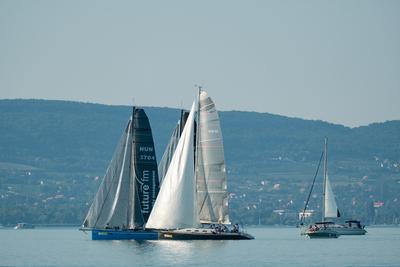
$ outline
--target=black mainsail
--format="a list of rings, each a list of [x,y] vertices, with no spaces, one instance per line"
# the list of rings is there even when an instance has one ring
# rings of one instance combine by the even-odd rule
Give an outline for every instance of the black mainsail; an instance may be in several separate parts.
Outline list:
[[[130,166],[133,166],[136,180],[136,185],[137,195],[140,201],[140,208],[143,219],[142,226],[146,223],[156,199],[159,189],[159,183],[157,163],[152,133],[149,121],[143,109],[136,109],[134,115],[133,126],[133,153],[135,162]]]
[[[143,109],[137,108],[133,108],[133,113],[121,137],[99,189],[84,221],[83,227],[90,229],[104,229],[108,228],[117,229],[138,229],[143,228],[148,218],[153,206],[159,190],[159,184],[156,158],[151,128],[147,117]]]

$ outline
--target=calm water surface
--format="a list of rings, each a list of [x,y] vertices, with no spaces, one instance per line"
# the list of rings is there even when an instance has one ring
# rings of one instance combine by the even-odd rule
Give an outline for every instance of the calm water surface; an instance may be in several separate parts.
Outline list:
[[[249,228],[248,232],[255,236],[256,240],[239,241],[92,241],[84,233],[72,228],[62,229],[50,228],[20,230],[4,229],[0,230],[0,266],[151,266],[225,266],[229,267],[244,266],[360,266],[400,266],[400,228],[369,228],[367,236],[342,236],[337,239],[309,239],[299,235],[299,229],[293,228]]]

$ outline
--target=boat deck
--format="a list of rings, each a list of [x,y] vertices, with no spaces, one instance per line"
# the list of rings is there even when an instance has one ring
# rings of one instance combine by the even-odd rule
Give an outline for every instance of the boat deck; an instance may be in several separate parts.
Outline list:
[[[160,231],[160,239],[179,240],[247,240],[254,239],[254,237],[247,233],[241,232],[218,232],[214,229],[191,228],[187,229],[171,230]]]

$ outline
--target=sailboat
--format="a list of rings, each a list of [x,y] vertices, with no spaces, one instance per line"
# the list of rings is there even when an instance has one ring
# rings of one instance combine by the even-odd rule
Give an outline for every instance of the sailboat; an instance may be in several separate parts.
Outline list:
[[[159,183],[156,158],[151,128],[147,117],[143,109],[133,107],[132,115],[127,124],[118,144],[108,168],[101,184],[80,230],[87,231],[91,231],[93,241],[94,240],[146,239],[144,240],[158,239],[158,232],[143,229],[149,217],[159,191]]]
[[[176,240],[195,239],[254,239],[251,235],[239,230],[238,225],[234,225],[233,229],[229,229],[230,224],[228,212],[228,199],[225,164],[221,130],[218,115],[214,103],[205,91],[199,89],[199,100],[197,106],[195,101],[192,105],[184,127],[169,163],[161,185],[160,190],[152,211],[146,224],[146,229],[159,232],[159,239],[172,239]],[[194,121],[197,113],[197,127]]]
[[[327,138],[325,138],[324,153],[323,151],[324,161],[324,179],[323,186],[322,221],[314,223],[307,228],[303,228],[302,233],[307,235],[311,238],[320,237],[336,238],[342,235],[362,235],[366,233],[366,231],[359,221],[355,220],[346,221],[346,224],[339,224],[332,221],[328,221],[327,219],[337,218],[341,217],[330,182],[328,175],[327,156]],[[302,214],[304,215],[306,209],[308,205],[309,198],[311,194],[315,181],[316,176],[318,172],[319,164],[317,170],[305,207]],[[322,154],[320,161],[321,163]],[[302,221],[304,218],[302,216]]]
[[[166,150],[158,167],[156,161],[154,146],[150,125],[146,115],[142,109],[134,108],[132,115],[119,142],[105,176],[81,228],[84,231],[91,231],[93,240],[107,240],[126,239],[145,240],[168,239],[253,239],[254,237],[240,230],[238,225],[231,226],[228,213],[228,203],[227,182],[223,143],[219,119],[214,103],[205,91],[199,90],[199,103],[194,102],[189,113],[181,112],[181,117],[172,135]]]

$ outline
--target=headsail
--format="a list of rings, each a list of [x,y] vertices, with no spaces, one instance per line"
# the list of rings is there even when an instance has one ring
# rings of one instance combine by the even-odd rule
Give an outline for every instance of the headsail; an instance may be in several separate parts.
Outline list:
[[[195,104],[193,103],[188,119],[178,143],[167,172],[160,189],[159,194],[145,228],[158,229],[171,229],[191,227],[196,227],[199,223],[196,205],[196,200],[194,172],[194,156],[193,145]]]
[[[340,217],[340,213],[337,206],[331,185],[330,184],[328,176],[328,168],[327,163],[328,159],[327,138],[325,138],[324,159],[324,199],[323,208],[324,206],[322,218],[323,222],[326,218],[333,218]]]
[[[324,207],[325,205],[324,213],[324,217],[327,218],[333,218],[340,217],[340,213],[335,200],[335,197],[332,190],[329,180],[328,175],[326,175],[325,182],[325,190]]]
[[[219,117],[214,103],[205,91],[200,91],[199,113],[199,124],[197,146],[196,173],[198,206],[199,216],[201,223],[218,223],[229,224],[227,181],[223,143]]]
[[[130,155],[132,145],[131,124],[132,120],[130,119],[126,128],[118,144],[115,152],[106,172],[106,173],[93,202],[85,219],[83,226],[88,228],[125,227],[127,226],[129,221],[128,214],[128,206],[126,201],[129,199],[130,177],[130,173],[129,164],[131,160]]]
[[[157,196],[159,190],[157,167],[151,129],[146,115],[142,109],[134,109],[133,116],[128,122],[127,126],[118,144],[99,189],[91,206],[83,224],[84,228],[108,228],[131,229],[143,227],[148,217]]]

